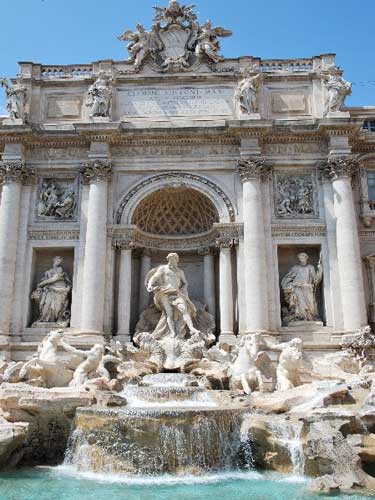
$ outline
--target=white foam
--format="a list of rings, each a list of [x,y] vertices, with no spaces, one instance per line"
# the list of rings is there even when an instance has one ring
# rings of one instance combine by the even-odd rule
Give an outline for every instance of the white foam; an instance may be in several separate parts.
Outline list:
[[[81,472],[72,466],[61,465],[50,469],[53,472],[59,475],[69,476],[74,478],[91,480],[99,482],[114,483],[120,483],[130,485],[158,485],[181,484],[206,484],[237,480],[243,480],[248,481],[261,480],[265,478],[263,475],[256,471],[232,471],[200,475],[173,475],[151,476],[131,476],[119,473],[107,473]]]

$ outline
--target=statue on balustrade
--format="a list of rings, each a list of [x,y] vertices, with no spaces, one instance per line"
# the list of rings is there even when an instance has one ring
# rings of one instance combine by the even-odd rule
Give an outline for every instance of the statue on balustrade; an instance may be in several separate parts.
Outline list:
[[[198,57],[205,56],[212,62],[216,64],[224,59],[219,53],[220,49],[220,42],[218,41],[218,37],[228,37],[232,35],[232,31],[219,27],[213,27],[211,21],[209,20],[201,26],[197,25],[198,27],[198,34],[196,46],[195,51],[195,55]]]
[[[89,88],[87,98],[86,106],[90,107],[90,117],[108,117],[112,98],[112,88],[110,78],[102,71],[100,71],[97,79]]]
[[[24,120],[25,116],[26,87],[24,85],[21,76],[17,82],[10,86],[8,79],[0,79],[0,85],[5,87],[6,91],[7,103],[7,110],[9,114],[10,119],[15,120]]]
[[[244,73],[244,77],[239,83],[235,93],[235,98],[238,102],[242,114],[249,114],[258,113],[259,109],[258,100],[258,95],[262,80],[262,75],[259,73],[252,76],[247,69]]]
[[[323,82],[326,88],[327,93],[325,101],[324,110],[324,117],[330,112],[338,112],[342,111],[346,97],[352,93],[352,83],[345,81],[342,77],[342,72],[337,66],[332,66],[327,70],[327,74],[322,74]]]
[[[284,311],[283,318],[284,324],[289,325],[297,322],[306,321],[319,321],[319,317],[316,296],[317,288],[322,279],[322,272],[321,257],[316,270],[313,265],[308,264],[309,256],[303,252],[297,256],[299,262],[291,268],[291,269],[284,277],[281,282],[281,287],[284,293],[285,300],[288,306],[286,311]]]
[[[64,270],[62,266],[63,259],[57,255],[53,260],[53,267],[45,272],[43,279],[38,283],[37,288],[31,293],[31,299],[37,302],[39,310],[39,319],[31,325],[37,327],[45,323],[52,323],[64,327],[68,326],[70,322],[70,312],[69,308],[70,304],[71,281],[68,275]]]

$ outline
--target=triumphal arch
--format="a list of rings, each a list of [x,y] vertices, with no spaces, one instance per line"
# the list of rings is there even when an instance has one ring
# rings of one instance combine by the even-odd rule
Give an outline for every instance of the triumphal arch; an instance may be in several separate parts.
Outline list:
[[[1,193],[0,216],[0,348],[2,356],[18,361],[30,356],[47,331],[62,327],[74,344],[88,346],[109,337],[126,343],[141,330],[154,299],[146,287],[149,272],[164,262],[168,254],[177,252],[189,285],[189,298],[205,317],[218,341],[231,346],[245,333],[257,332],[283,340],[300,337],[311,354],[338,347],[342,339],[374,321],[375,285],[375,108],[346,108],[345,99],[353,91],[331,53],[307,58],[266,60],[251,55],[229,59],[221,56],[220,41],[233,34],[227,29],[199,20],[194,8],[172,1],[165,7],[155,7],[154,19],[118,36],[129,52],[128,59],[67,66],[22,62],[17,78],[0,81],[7,95],[8,116],[0,117]]]

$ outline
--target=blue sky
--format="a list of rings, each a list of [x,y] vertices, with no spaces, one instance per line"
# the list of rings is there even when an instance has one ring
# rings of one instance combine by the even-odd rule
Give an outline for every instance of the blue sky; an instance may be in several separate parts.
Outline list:
[[[269,0],[265,1],[243,0],[195,0],[201,21],[211,18],[214,23],[233,30],[233,37],[222,42],[222,53],[227,57],[236,57],[240,55],[250,55],[268,58],[307,57],[329,52],[336,52],[338,64],[345,70],[345,78],[353,82],[353,94],[346,102],[351,105],[375,105],[375,61],[374,52],[375,0],[369,0]],[[138,20],[149,27],[153,16],[153,5],[166,5],[166,0],[0,0],[0,16],[2,20],[0,34],[0,75],[9,77],[17,74],[17,61],[32,61],[47,64],[63,64],[91,62],[100,59],[122,59],[126,58],[125,45],[115,38],[126,29],[133,28]],[[4,113],[4,95],[0,90],[0,114]]]

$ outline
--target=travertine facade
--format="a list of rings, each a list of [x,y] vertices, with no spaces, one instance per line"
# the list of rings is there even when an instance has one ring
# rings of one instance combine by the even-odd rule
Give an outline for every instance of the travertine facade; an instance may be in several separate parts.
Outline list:
[[[128,61],[106,60],[84,65],[52,66],[20,62],[20,76],[12,82],[0,80],[7,92],[9,116],[0,118],[0,172],[2,183],[0,211],[0,326],[2,355],[16,360],[26,358],[51,328],[60,327],[62,319],[75,344],[92,345],[109,335],[127,342],[152,298],[143,284],[149,271],[163,263],[168,252],[177,252],[188,279],[190,300],[204,304],[215,319],[217,339],[234,344],[240,336],[259,331],[286,341],[300,336],[306,349],[318,351],[338,345],[342,336],[375,321],[375,194],[370,190],[375,177],[375,108],[346,108],[343,102],[352,89],[330,54],[295,60],[263,60],[257,57],[222,58],[218,38],[232,35],[229,30],[199,23],[195,12],[172,1],[166,8],[158,8],[150,32],[141,25],[119,37],[130,42]],[[321,269],[321,279],[305,278],[310,291],[304,295],[314,314],[297,314],[281,283],[302,252],[309,256],[308,265]],[[44,283],[54,257],[62,257],[64,280],[57,270]],[[301,297],[303,283],[294,278],[294,296]],[[57,305],[55,280],[63,289],[63,302]],[[285,314],[304,321],[284,322]],[[42,320],[57,316],[58,322]]]

